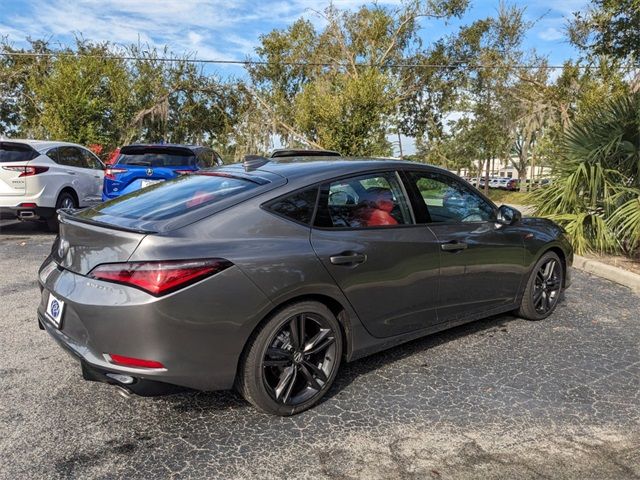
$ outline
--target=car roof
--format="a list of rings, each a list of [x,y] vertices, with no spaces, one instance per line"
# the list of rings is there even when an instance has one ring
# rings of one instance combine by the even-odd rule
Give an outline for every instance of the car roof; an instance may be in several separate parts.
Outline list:
[[[262,158],[262,162],[246,170],[244,164],[240,163],[219,167],[219,170],[233,172],[239,170],[257,175],[268,173],[284,177],[292,181],[300,179],[310,184],[326,178],[337,177],[350,174],[375,170],[416,168],[423,169],[434,169],[450,175],[455,175],[445,169],[422,163],[386,158],[348,157],[286,157],[282,158]]]
[[[85,148],[87,148],[83,146],[78,144],[68,142],[58,141],[45,140],[25,139],[4,139],[1,141],[5,142],[25,144],[29,146],[35,150],[39,152],[43,152],[49,150],[50,148],[62,146],[71,146]]]

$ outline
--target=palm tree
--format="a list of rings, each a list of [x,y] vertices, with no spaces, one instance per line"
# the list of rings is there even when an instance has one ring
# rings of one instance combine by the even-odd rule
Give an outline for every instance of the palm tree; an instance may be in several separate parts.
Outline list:
[[[640,246],[640,92],[636,91],[625,95],[619,95],[606,102],[592,115],[578,120],[566,130],[561,148],[561,158],[556,162],[552,185],[534,192],[533,200],[538,214],[552,218],[564,226],[572,240],[577,253],[583,253],[587,251],[636,253]]]

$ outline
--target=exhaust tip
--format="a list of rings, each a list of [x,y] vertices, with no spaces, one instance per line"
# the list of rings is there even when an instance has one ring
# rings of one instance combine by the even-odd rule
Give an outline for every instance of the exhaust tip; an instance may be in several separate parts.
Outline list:
[[[132,393],[123,387],[119,386],[116,385],[115,387],[118,394],[121,396],[126,399],[130,399],[132,397]]]

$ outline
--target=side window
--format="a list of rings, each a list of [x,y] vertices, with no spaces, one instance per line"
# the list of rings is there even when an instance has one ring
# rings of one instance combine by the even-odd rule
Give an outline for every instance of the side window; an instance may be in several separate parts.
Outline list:
[[[84,162],[85,168],[95,169],[99,170],[103,169],[103,165],[100,161],[94,154],[87,150],[80,150],[84,158]]]
[[[59,148],[52,148],[45,154],[50,158],[54,161],[54,162],[59,163]]]
[[[84,164],[84,160],[81,152],[78,148],[72,147],[60,147],[58,150],[58,162],[59,164],[72,167],[85,168]]]
[[[495,213],[493,207],[477,194],[458,181],[447,176],[435,173],[420,173],[414,172],[409,174],[416,185],[421,197],[425,204],[432,222],[479,222],[495,220]]]
[[[397,175],[392,172],[386,172],[360,176],[336,181],[322,186],[315,226],[329,228],[361,228],[404,225],[412,223],[411,214]]]
[[[298,222],[306,224],[310,224],[312,219],[315,208],[318,190],[317,186],[301,191],[275,201],[266,206],[267,209],[277,214]]]

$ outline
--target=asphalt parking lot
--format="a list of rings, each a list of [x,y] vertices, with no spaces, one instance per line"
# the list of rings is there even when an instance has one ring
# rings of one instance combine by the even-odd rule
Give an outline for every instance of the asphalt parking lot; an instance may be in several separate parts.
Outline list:
[[[0,478],[324,478],[328,479],[521,478],[640,478],[640,298],[625,288],[576,271],[573,285],[551,319],[531,323],[505,314],[413,342],[344,366],[327,400],[314,409],[292,418],[277,418],[258,413],[233,392],[191,393],[152,399],[120,397],[111,386],[82,381],[78,365],[38,328],[35,312],[39,300],[36,270],[49,251],[53,236],[29,224],[0,223]]]

